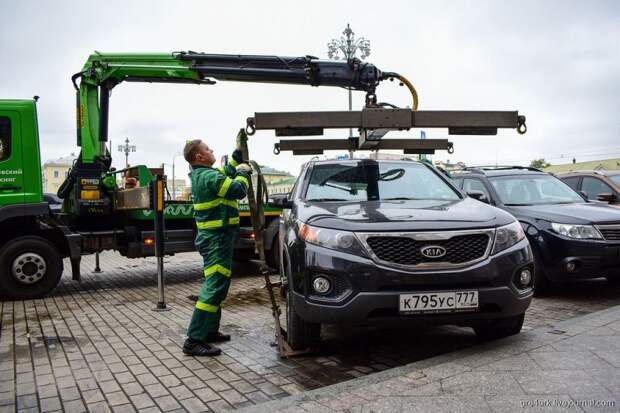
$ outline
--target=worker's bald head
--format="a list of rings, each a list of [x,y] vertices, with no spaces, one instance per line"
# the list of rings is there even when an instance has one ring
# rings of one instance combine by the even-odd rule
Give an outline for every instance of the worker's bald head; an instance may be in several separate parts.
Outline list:
[[[185,145],[183,153],[186,160],[190,165],[198,165],[211,166],[215,163],[215,158],[212,151],[205,142],[199,139],[195,139],[193,140],[188,140]]]

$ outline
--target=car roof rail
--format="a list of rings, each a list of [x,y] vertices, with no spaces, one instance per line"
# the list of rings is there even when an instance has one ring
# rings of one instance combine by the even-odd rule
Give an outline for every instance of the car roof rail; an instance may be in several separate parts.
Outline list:
[[[488,170],[504,170],[515,169],[535,171],[544,173],[544,171],[540,169],[528,166],[512,165],[480,165],[472,167],[473,168],[479,169],[483,171]]]

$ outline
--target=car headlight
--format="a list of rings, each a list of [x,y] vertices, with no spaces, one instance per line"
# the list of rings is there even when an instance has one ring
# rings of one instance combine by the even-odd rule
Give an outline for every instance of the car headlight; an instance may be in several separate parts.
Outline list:
[[[301,222],[298,222],[299,228],[298,234],[300,238],[309,243],[323,247],[361,256],[367,256],[365,250],[353,232],[334,230],[312,226]]]
[[[493,247],[491,254],[495,254],[508,248],[514,245],[520,241],[525,238],[525,234],[521,225],[518,221],[513,222],[513,223],[500,227],[496,229],[494,242]]]
[[[560,224],[562,223],[551,223],[551,226],[554,231],[559,234],[567,237],[579,239],[604,239],[600,233],[594,226],[588,225]]]

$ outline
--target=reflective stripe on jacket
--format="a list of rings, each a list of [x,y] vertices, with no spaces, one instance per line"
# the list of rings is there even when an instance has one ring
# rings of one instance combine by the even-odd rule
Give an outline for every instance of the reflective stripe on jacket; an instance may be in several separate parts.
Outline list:
[[[197,227],[200,231],[218,228],[229,225],[239,225],[239,210],[237,200],[242,199],[246,196],[249,183],[249,179],[246,174],[236,171],[231,162],[224,167],[216,169],[203,166],[193,166],[189,176],[191,181],[194,211]]]

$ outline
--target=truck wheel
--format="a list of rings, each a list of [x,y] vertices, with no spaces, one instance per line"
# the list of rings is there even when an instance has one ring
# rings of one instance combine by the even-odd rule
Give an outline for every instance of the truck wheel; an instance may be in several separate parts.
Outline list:
[[[52,243],[42,238],[33,236],[18,238],[3,246],[0,250],[0,291],[4,296],[14,299],[29,299],[41,297],[53,290],[59,282],[62,275],[62,258]]]
[[[473,327],[478,338],[485,341],[488,340],[493,340],[518,334],[521,330],[524,320],[525,313],[512,317],[494,320],[487,324]]]
[[[321,325],[317,323],[310,323],[303,320],[295,313],[294,302],[290,289],[287,289],[286,295],[287,301],[287,341],[293,350],[302,350],[316,346],[320,341],[320,335]]]

